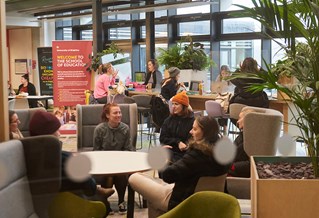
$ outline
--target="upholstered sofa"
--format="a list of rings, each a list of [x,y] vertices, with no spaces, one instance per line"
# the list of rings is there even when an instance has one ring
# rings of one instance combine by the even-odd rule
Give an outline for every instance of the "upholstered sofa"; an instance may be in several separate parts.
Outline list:
[[[60,187],[61,167],[61,148],[59,140],[55,137],[51,136],[41,136],[37,137],[31,137],[21,140],[13,140],[4,142],[0,144],[0,173],[1,177],[0,182],[0,217],[6,218],[8,217],[25,218],[48,217],[47,210],[50,202],[55,193],[57,193]]]
[[[76,105],[77,113],[77,146],[79,151],[92,150],[93,148],[93,138],[94,130],[97,125],[102,122],[101,119],[102,110],[104,105],[102,104],[95,104],[91,105]],[[131,143],[134,148],[136,147],[137,133],[137,117],[138,119],[137,110],[137,106],[134,102],[134,104],[119,104],[122,114],[122,122],[126,123],[130,128]]]

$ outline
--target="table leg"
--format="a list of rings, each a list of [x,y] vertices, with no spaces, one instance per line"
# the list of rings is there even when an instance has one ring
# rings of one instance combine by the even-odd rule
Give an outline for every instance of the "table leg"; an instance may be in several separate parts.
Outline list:
[[[48,99],[46,99],[45,102],[45,108],[48,109]]]
[[[128,185],[128,203],[127,218],[133,218],[134,216],[134,199],[135,191],[130,187],[132,186]]]

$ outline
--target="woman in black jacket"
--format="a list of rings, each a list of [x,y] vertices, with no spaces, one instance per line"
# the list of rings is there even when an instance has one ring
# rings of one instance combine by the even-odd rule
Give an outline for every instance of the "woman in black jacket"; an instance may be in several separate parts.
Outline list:
[[[230,100],[229,104],[236,103],[244,104],[250,106],[260,107],[267,108],[269,107],[269,102],[267,94],[263,91],[259,92],[255,92],[249,91],[246,89],[252,84],[264,83],[261,79],[243,78],[236,78],[231,80],[231,83],[235,85],[234,95],[233,96]],[[243,62],[240,67],[240,69],[235,73],[239,73],[241,72],[250,74],[254,74],[263,73],[261,69],[258,69],[257,61],[250,57],[247,57]]]
[[[216,161],[213,155],[213,148],[219,137],[219,126],[214,118],[206,116],[196,117],[191,131],[192,139],[183,158],[169,166],[163,171],[163,178],[164,182],[159,182],[153,179],[138,173],[133,174],[129,179],[129,182],[132,188],[143,196],[149,202],[149,217],[154,217],[154,214],[150,214],[150,212],[155,210],[165,212],[173,208],[194,193],[195,188],[200,177],[207,176],[219,176],[225,174],[230,166],[220,164]]]
[[[162,146],[170,150],[172,154],[171,162],[174,162],[178,160],[184,155],[187,145],[188,141],[191,137],[190,131],[192,128],[194,120],[194,114],[189,105],[189,99],[185,91],[177,94],[173,97],[171,101],[172,103],[172,107],[170,117],[166,118],[161,128],[160,137],[159,139]]]
[[[183,84],[179,84],[178,81],[178,80],[180,76],[180,69],[176,67],[171,67],[168,69],[169,77],[170,78],[167,78],[162,81],[161,92],[162,97],[163,97],[168,101],[176,94],[180,86],[184,86]]]

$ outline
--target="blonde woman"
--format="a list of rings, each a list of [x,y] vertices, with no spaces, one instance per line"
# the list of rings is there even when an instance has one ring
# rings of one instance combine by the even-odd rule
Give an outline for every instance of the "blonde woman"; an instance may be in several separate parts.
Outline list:
[[[102,73],[98,78],[95,84],[94,93],[94,97],[97,101],[98,103],[103,104],[107,103],[107,98],[109,90],[109,86],[111,86],[115,84],[115,79],[118,73],[118,70],[115,70],[112,64],[108,63],[102,65]]]

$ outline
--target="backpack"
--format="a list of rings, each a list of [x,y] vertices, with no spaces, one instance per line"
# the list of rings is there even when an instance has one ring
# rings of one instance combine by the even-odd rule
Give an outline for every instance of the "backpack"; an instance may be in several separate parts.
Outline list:
[[[158,128],[161,128],[162,124],[163,124],[165,119],[170,115],[169,106],[165,99],[161,96],[152,96],[151,102],[151,111],[153,122]]]

